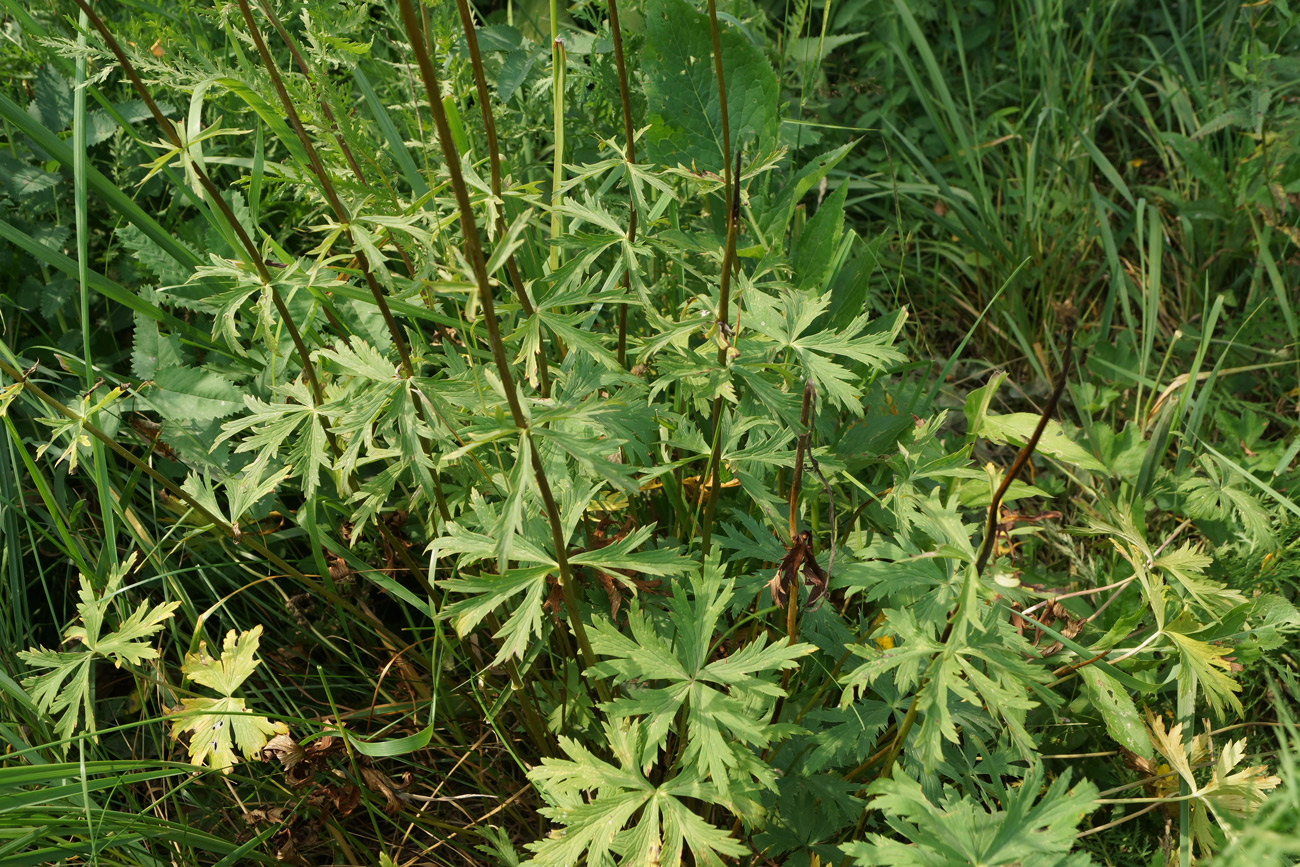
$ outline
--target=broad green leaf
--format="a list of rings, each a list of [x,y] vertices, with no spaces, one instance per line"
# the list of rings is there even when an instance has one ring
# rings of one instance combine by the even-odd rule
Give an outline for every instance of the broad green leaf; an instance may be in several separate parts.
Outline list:
[[[1094,665],[1085,667],[1079,672],[1092,705],[1100,712],[1111,737],[1122,746],[1144,758],[1151,758],[1151,746],[1140,717],[1132,699],[1122,686],[1098,667]]]
[[[1039,422],[1040,416],[1033,413],[989,414],[984,415],[976,434],[998,444],[1007,443],[1022,446],[1028,441]],[[1106,469],[1097,459],[1066,435],[1060,422],[1050,418],[1037,445],[1037,451],[1084,469],[1105,473]]]
[[[708,18],[685,0],[663,0],[646,7],[646,52],[644,58],[649,129],[644,138],[648,158],[665,166],[684,166],[721,175],[725,154],[735,154],[739,147],[763,152],[775,146],[778,123],[778,82],[772,67],[760,51],[736,28],[719,23],[731,143],[722,142],[720,105]]]
[[[205,424],[228,416],[241,409],[243,394],[222,374],[203,368],[174,366],[159,369],[155,372],[154,381],[158,388],[147,395],[149,400],[167,418],[189,419],[199,424]]]
[[[839,245],[844,226],[844,205],[848,189],[848,183],[841,183],[821,204],[816,213],[807,223],[793,245],[791,252],[791,263],[796,287],[801,290],[822,293],[830,273],[835,250]]]

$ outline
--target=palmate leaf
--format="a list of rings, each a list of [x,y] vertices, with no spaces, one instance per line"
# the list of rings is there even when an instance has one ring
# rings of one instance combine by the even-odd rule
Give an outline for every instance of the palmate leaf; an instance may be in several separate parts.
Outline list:
[[[271,404],[249,395],[242,398],[248,413],[224,423],[217,444],[245,432],[235,449],[236,453],[253,453],[255,457],[247,472],[261,479],[283,448],[289,453],[285,472],[301,479],[303,493],[310,498],[317,490],[321,470],[329,471],[332,466],[325,426],[326,407],[316,407],[307,386],[299,381],[275,388],[285,402]]]
[[[831,303],[828,295],[811,295],[789,289],[777,300],[754,289],[746,293],[747,316],[745,325],[773,340],[778,349],[792,352],[815,383],[819,393],[836,406],[861,416],[863,381],[844,362],[863,364],[874,372],[881,372],[905,360],[903,353],[891,347],[906,318],[899,315],[890,330],[869,331],[870,318],[865,314],[856,318],[843,330],[808,331]]]
[[[946,643],[938,643],[935,621],[918,621],[911,609],[887,610],[878,634],[893,636],[896,645],[882,651],[871,645],[851,645],[850,651],[868,660],[840,680],[845,685],[840,707],[848,707],[858,695],[888,672],[892,672],[896,686],[902,693],[919,686],[917,702],[920,721],[913,746],[917,760],[928,770],[942,762],[943,740],[959,744],[956,713],[988,714],[999,719],[1021,750],[1028,755],[1035,745],[1024,724],[1027,711],[1039,704],[1028,696],[1025,689],[1046,679],[1046,672],[1026,662],[1031,648],[1006,622],[997,618],[992,607],[980,605],[974,598],[974,583],[968,580],[961,612]]]
[[[1233,772],[1246,754],[1246,740],[1227,741],[1214,761],[1211,779],[1204,785],[1197,783],[1192,768],[1208,758],[1211,742],[1208,734],[1195,737],[1188,742],[1184,741],[1182,724],[1176,724],[1166,729],[1163,720],[1148,709],[1146,713],[1147,731],[1152,745],[1189,787],[1191,799],[1191,833],[1202,855],[1211,854],[1216,844],[1210,821],[1211,814],[1217,819],[1222,829],[1231,837],[1231,825],[1224,820],[1243,820],[1250,816],[1263,805],[1269,791],[1281,784],[1280,778],[1268,774],[1267,766],[1252,766]]]
[[[111,572],[103,592],[97,595],[86,577],[80,574],[79,603],[77,607],[80,623],[66,630],[65,639],[82,643],[83,649],[75,651],[54,651],[39,647],[19,652],[18,656],[32,668],[45,672],[25,679],[24,684],[28,689],[34,702],[41,711],[57,718],[55,730],[64,743],[65,752],[84,712],[87,730],[95,731],[94,713],[90,695],[90,679],[93,663],[98,658],[109,659],[119,669],[123,663],[138,665],[145,660],[158,658],[158,651],[146,640],[160,630],[180,603],[170,602],[151,606],[143,602],[112,632],[104,634],[104,624],[113,596],[120,590],[123,578],[134,566],[137,556],[133,553]]]
[[[867,789],[874,797],[871,806],[882,811],[901,840],[871,833],[865,841],[846,844],[843,848],[857,866],[886,865],[901,867],[964,867],[974,864],[1002,867],[1082,867],[1093,863],[1085,853],[1070,854],[1079,820],[1093,809],[1097,788],[1086,780],[1069,789],[1070,769],[1042,791],[1044,773],[1041,764],[1033,765],[1017,788],[1006,787],[997,797],[1005,809],[994,812],[948,788],[938,805],[928,800],[919,783],[897,771],[892,779],[879,780]]]
[[[706,803],[723,803],[717,788],[703,781],[692,767],[656,786],[642,772],[640,756],[646,751],[645,733],[639,723],[621,724],[605,723],[603,729],[616,764],[602,760],[575,740],[561,736],[560,745],[568,759],[546,758],[528,774],[549,805],[539,812],[565,827],[527,846],[536,854],[526,863],[535,867],[572,867],[582,864],[613,867],[617,855],[623,864],[679,867],[688,849],[695,865],[722,865],[722,857],[736,857],[748,850],[725,831],[704,821],[681,799],[688,798]]]
[[[647,737],[639,760],[648,765],[663,748],[680,707],[686,708],[687,740],[683,763],[697,768],[702,779],[710,779],[726,795],[733,781],[754,772],[751,748],[765,748],[773,738],[768,724],[770,703],[783,693],[775,675],[815,649],[809,644],[768,643],[763,635],[726,657],[709,662],[717,623],[733,592],[730,585],[724,586],[716,558],[692,576],[690,596],[680,582],[674,585],[667,626],[668,634],[664,636],[635,602],[628,613],[631,638],[606,619],[594,620],[591,640],[593,650],[604,658],[589,670],[598,677],[611,677],[616,684],[635,684],[626,695],[601,706],[612,719],[643,717]]]
[[[288,733],[288,726],[248,712],[244,700],[233,695],[260,664],[255,658],[262,631],[261,624],[239,635],[232,628],[225,637],[221,657],[210,657],[205,642],[201,641],[198,653],[187,654],[181,670],[188,678],[221,694],[219,698],[200,697],[183,699],[181,709],[174,712],[173,737],[190,732],[188,752],[192,764],[209,766],[227,773],[237,761],[236,746],[246,758],[254,759],[271,736]]]
[[[556,573],[554,564],[506,570],[502,575],[484,574],[440,581],[438,585],[454,593],[464,594],[468,597],[444,607],[441,616],[451,621],[458,634],[463,637],[471,631],[491,612],[504,605],[511,604],[511,614],[495,636],[499,643],[499,650],[492,664],[498,665],[513,657],[522,658],[533,638],[542,636],[543,618],[543,605],[549,589],[548,577]],[[525,596],[520,600],[514,600],[521,592]]]

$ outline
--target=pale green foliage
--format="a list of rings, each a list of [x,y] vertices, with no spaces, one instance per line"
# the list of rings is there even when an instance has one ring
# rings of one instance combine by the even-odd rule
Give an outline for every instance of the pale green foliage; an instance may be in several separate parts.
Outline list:
[[[277,734],[288,734],[288,726],[283,722],[273,722],[248,710],[244,700],[233,695],[261,663],[255,657],[263,627],[258,625],[251,630],[238,634],[232,628],[225,637],[221,655],[215,659],[209,655],[205,642],[201,642],[198,653],[187,654],[181,671],[192,681],[220,693],[220,698],[200,697],[182,699],[181,708],[174,711],[173,738],[189,733],[188,755],[191,762],[229,773],[238,759],[237,751],[249,759],[256,758],[269,739]]]
[[[549,803],[541,812],[562,827],[529,846],[536,854],[526,863],[540,867],[571,867],[584,863],[593,867],[612,867],[616,854],[621,864],[677,867],[683,863],[683,853],[689,850],[693,864],[722,865],[721,857],[738,857],[746,848],[723,830],[703,821],[683,799],[717,804],[725,801],[717,786],[704,781],[697,767],[689,767],[657,786],[645,778],[642,757],[647,747],[644,728],[638,723],[608,723],[602,729],[615,763],[605,762],[572,738],[559,739],[567,759],[547,758],[528,775]]]
[[[316,149],[310,161],[258,57],[234,39],[190,38],[180,14],[161,58],[135,44],[147,81],[190,104],[181,139],[138,172],[174,204],[156,221],[124,196],[112,245],[132,258],[101,273],[148,282],[128,289],[94,273],[91,288],[135,312],[130,383],[96,350],[95,366],[131,403],[83,398],[37,453],[77,469],[94,420],[156,416],[97,472],[102,520],[86,509],[55,529],[69,547],[100,527],[139,534],[145,490],[167,491],[158,552],[182,534],[195,568],[194,611],[208,587],[236,607],[289,582],[328,598],[351,640],[353,672],[391,654],[374,684],[330,676],[361,707],[395,684],[431,686],[434,717],[419,735],[349,742],[367,761],[406,755],[418,767],[434,734],[489,730],[519,762],[455,764],[447,780],[504,795],[525,768],[551,826],[519,821],[528,800],[503,802],[482,851],[506,864],[581,865],[773,864],[1078,865],[1077,830],[1097,791],[1065,769],[1132,782],[1113,747],[1154,757],[1139,705],[1241,713],[1256,681],[1235,676],[1296,628],[1295,609],[1228,567],[1222,551],[1274,554],[1273,506],[1296,510],[1281,485],[1299,448],[1260,442],[1275,420],[1237,423],[1206,410],[1212,388],[1196,358],[1183,390],[1158,391],[1187,359],[1185,334],[1157,347],[1158,326],[1144,329],[1140,363],[1126,358],[1136,322],[1194,321],[1207,347],[1220,333],[1181,296],[1190,280],[1157,280],[1176,236],[1218,231],[1194,191],[1171,189],[1126,214],[1143,190],[1100,138],[1117,103],[1091,116],[1060,151],[1039,150],[1073,124],[1067,111],[968,112],[939,64],[974,46],[1003,62],[1002,9],[963,33],[972,12],[920,3],[792,4],[778,43],[779,4],[722,4],[719,22],[732,142],[724,142],[710,27],[699,0],[624,5],[637,158],[626,157],[614,59],[597,4],[562,4],[568,88],[546,68],[552,44],[527,3],[479,22],[504,170],[491,179],[469,49],[451,3],[422,5],[456,153],[438,153],[416,73],[386,75],[409,50],[375,4],[308,3],[286,22],[313,80],[294,63],[279,70]],[[251,711],[240,693],[256,668],[262,625],[186,656],[182,671],[195,690],[169,718],[194,765],[229,771],[288,727]],[[138,664],[158,655],[147,641],[173,606],[142,607],[104,637],[107,597],[83,589],[81,652],[29,651],[32,694],[66,741],[92,710],[93,659]],[[1031,286],[1105,258],[1116,266],[1080,290],[1079,362],[1032,458],[995,513],[990,568],[974,568],[995,489],[1039,422],[1040,382],[1057,376],[1067,348],[1044,334],[1062,319]],[[34,111],[0,109],[20,134],[4,157],[0,195],[35,204],[62,182],[51,167],[71,116],[72,89],[51,68],[36,75]],[[1015,340],[1033,373],[1014,392],[997,372],[965,399],[966,430],[951,423],[971,379],[954,356],[935,379],[928,335],[904,353],[905,297],[924,328],[939,314],[988,347]],[[1232,824],[1257,808],[1271,779],[1230,743],[1198,796],[1193,832],[1205,847],[1214,815]],[[912,86],[883,93],[820,80],[821,68],[872,44]],[[855,144],[805,113],[810,99],[873,104],[872,128],[901,140],[883,169],[878,132]],[[791,552],[831,574],[823,596],[793,585],[789,609],[774,603],[773,569]],[[1188,461],[1211,416],[1249,460]],[[1197,136],[1155,151],[1197,161],[1205,188],[1234,195]],[[276,562],[279,581],[225,597],[227,569],[238,587],[251,550]],[[1058,230],[1075,185],[1095,199],[1084,243]],[[874,201],[917,211],[858,236],[854,216]],[[737,249],[728,249],[722,152],[739,181]],[[69,280],[37,300],[47,323],[66,320],[73,296]],[[48,270],[71,232],[52,224],[32,247]],[[31,393],[9,408],[15,453],[29,441]],[[394,835],[371,847],[383,863],[412,860]],[[797,66],[798,102],[770,67],[778,55]],[[78,484],[61,475],[38,492],[49,509]],[[482,240],[488,274],[480,289],[466,232]],[[76,56],[117,69],[94,35]],[[1284,292],[1265,239],[1248,249]],[[452,166],[464,171],[471,214],[459,214]],[[566,149],[549,123],[552,96],[570,131]],[[225,194],[189,196],[202,168]],[[231,5],[205,23],[250,29]],[[538,183],[541,155],[556,160],[554,191]],[[993,75],[967,92],[1012,94]],[[1010,22],[1057,29],[1051,11]],[[899,130],[887,110],[919,98]],[[118,330],[84,329],[117,353]],[[401,628],[420,633],[403,652],[389,639]],[[550,218],[567,231],[547,240],[535,228]],[[1177,233],[1161,222],[1190,203]],[[1242,198],[1238,213],[1277,222]],[[256,535],[240,524],[275,511]],[[1115,235],[1138,227],[1147,249]],[[219,55],[193,64],[193,44]],[[1271,160],[1231,160],[1247,173]]]
[[[640,762],[648,768],[663,749],[680,711],[685,708],[685,730],[676,732],[687,744],[681,763],[696,768],[702,779],[710,779],[724,797],[735,783],[743,793],[748,776],[767,786],[774,780],[770,769],[753,761],[753,750],[768,747],[775,732],[768,726],[773,699],[784,694],[774,676],[814,650],[810,644],[768,643],[762,635],[729,655],[711,661],[719,618],[729,604],[733,590],[725,585],[718,562],[712,560],[692,576],[689,595],[682,583],[674,584],[664,627],[658,628],[635,603],[628,616],[630,637],[603,618],[595,620],[591,646],[603,658],[590,672],[628,687],[626,694],[601,707],[615,721],[637,716],[643,722],[646,736]]]
[[[180,602],[167,602],[151,606],[144,601],[114,629],[105,629],[113,597],[122,591],[122,581],[135,564],[135,553],[111,570],[102,591],[97,593],[85,575],[79,575],[78,625],[70,626],[64,634],[66,640],[80,642],[82,649],[64,651],[33,648],[17,655],[32,668],[45,671],[23,681],[38,709],[56,718],[55,732],[61,739],[64,753],[84,716],[84,729],[93,733],[96,729],[92,696],[92,669],[96,659],[107,659],[120,669],[124,663],[134,666],[159,657],[157,649],[148,641],[172,615]]]
[[[1214,816],[1222,830],[1231,835],[1236,822],[1253,814],[1266,801],[1267,793],[1279,785],[1280,778],[1268,774],[1267,766],[1259,765],[1237,769],[1246,753],[1246,739],[1224,742],[1217,757],[1210,754],[1211,742],[1209,736],[1198,736],[1185,743],[1182,724],[1177,724],[1166,729],[1163,721],[1148,710],[1147,717],[1148,733],[1153,747],[1188,786],[1192,800],[1191,813],[1191,833],[1202,855],[1209,855],[1217,847],[1210,820]],[[1210,778],[1205,784],[1198,782],[1193,767],[1204,763],[1208,759],[1214,763]]]
[[[1097,788],[1086,781],[1069,788],[1069,770],[1043,790],[1044,774],[1041,764],[1033,764],[1019,783],[998,789],[1002,809],[990,809],[947,789],[936,804],[928,797],[920,784],[903,774],[873,783],[868,792],[875,797],[871,806],[883,811],[890,825],[909,842],[905,843],[879,834],[871,834],[866,841],[846,844],[843,848],[857,866],[884,865],[895,867],[965,867],[976,864],[992,867],[1084,867],[1094,862],[1083,853],[1070,854],[1078,821],[1092,810]]]
[[[93,394],[82,395],[76,408],[71,408],[75,417],[71,418],[59,415],[38,420],[52,429],[50,440],[37,448],[36,455],[37,459],[63,437],[67,437],[68,441],[55,464],[68,462],[68,473],[75,473],[79,463],[79,455],[82,450],[89,450],[91,446],[91,438],[85,428],[86,423],[94,418],[96,414],[114,404],[122,394],[122,388],[113,388],[92,404]]]

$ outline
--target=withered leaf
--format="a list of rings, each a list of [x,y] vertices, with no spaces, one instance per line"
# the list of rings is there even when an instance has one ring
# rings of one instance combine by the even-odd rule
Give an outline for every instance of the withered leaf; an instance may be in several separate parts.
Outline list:
[[[371,767],[361,767],[362,782],[372,791],[382,794],[386,801],[384,809],[385,813],[394,814],[401,810],[403,803],[398,792],[410,786],[413,778],[410,772],[405,773],[401,783],[396,783],[381,772]]]
[[[782,606],[786,605],[790,591],[797,586],[798,576],[803,575],[803,584],[812,587],[806,605],[810,609],[816,606],[826,593],[828,586],[828,575],[818,564],[812,548],[810,534],[806,531],[796,536],[768,586],[775,604]]]
[[[278,734],[267,742],[262,749],[263,759],[267,761],[276,760],[287,769],[296,765],[304,759],[305,751],[289,734]]]

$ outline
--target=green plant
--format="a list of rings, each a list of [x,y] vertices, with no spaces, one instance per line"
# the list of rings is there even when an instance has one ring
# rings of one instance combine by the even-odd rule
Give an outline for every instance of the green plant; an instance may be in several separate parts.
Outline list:
[[[23,651],[16,659],[52,673],[2,682],[13,764],[62,757],[69,743],[153,765],[99,764],[125,787],[112,805],[87,805],[83,825],[24,823],[53,850],[161,858],[141,840],[99,835],[131,811],[186,814],[204,838],[163,840],[193,864],[206,837],[239,838],[224,859],[471,860],[545,864],[1090,862],[1093,831],[1141,827],[1145,812],[1103,817],[1100,811],[1156,802],[1180,810],[1175,858],[1208,853],[1251,816],[1276,782],[1233,741],[1205,783],[1194,719],[1254,720],[1237,658],[1283,662],[1300,617],[1285,594],[1256,595],[1254,563],[1283,539],[1295,451],[1243,422],[1226,443],[1210,435],[1218,378],[1269,371],[1236,336],[1218,344],[1225,301],[1207,302],[1197,335],[1159,346],[1136,324],[1158,322],[1162,215],[1135,202],[1153,285],[1080,316],[1081,343],[1105,348],[1112,327],[1133,326],[1113,350],[1075,368],[1074,331],[1034,348],[1048,326],[1080,314],[1015,289],[1024,258],[1038,279],[1064,279],[1099,241],[1053,242],[1000,228],[1009,174],[1034,177],[1040,153],[994,161],[978,145],[988,125],[954,100],[946,70],[966,64],[960,17],[950,16],[948,54],[907,4],[890,6],[898,79],[929,84],[901,192],[911,220],[941,194],[959,230],[982,245],[973,263],[936,233],[905,253],[860,238],[850,220],[863,185],[838,176],[877,143],[808,144],[784,122],[780,88],[814,82],[830,46],[851,46],[800,3],[789,29],[746,2],[510,8],[483,21],[469,5],[256,4],[177,12],[155,52],[149,26],[78,2],[76,41],[44,31],[46,90],[69,61],[80,93],[119,106],[130,93],[162,138],[120,125],[109,174],[91,171],[85,101],[66,118],[0,101],[13,158],[50,198],[26,223],[0,223],[21,272],[76,278],[82,341],[69,341],[64,307],[13,316],[3,335],[4,534],[9,586],[58,601],[74,572],[110,575],[110,590],[82,589],[83,652]],[[910,313],[874,290],[888,272],[981,287],[966,303],[977,315],[1005,296],[1017,305],[996,315],[1050,387],[995,372],[976,388],[949,384],[901,346]],[[1017,188],[1020,228],[1071,209],[1109,158],[1054,118],[1044,135],[1071,171],[1066,192]],[[76,259],[51,247],[59,165],[73,165]],[[159,600],[111,615],[129,547]],[[166,728],[189,737],[188,759],[226,774],[173,781]],[[36,625],[7,621],[3,663],[67,614],[57,606]],[[1162,773],[1157,752],[1179,778],[1146,798],[1098,799]],[[132,668],[133,687],[94,674],[97,656]],[[951,151],[963,189],[935,165],[935,141]],[[1167,386],[1165,362],[1191,357],[1184,380]],[[1118,20],[1103,15],[1089,34],[1103,48]],[[1033,19],[1044,45],[1074,38]],[[800,69],[783,83],[769,61],[784,56]],[[183,679],[219,694],[175,699]],[[152,766],[165,787],[157,796],[137,772]],[[19,778],[10,804],[42,790]],[[1172,729],[1139,704],[1177,715]]]

